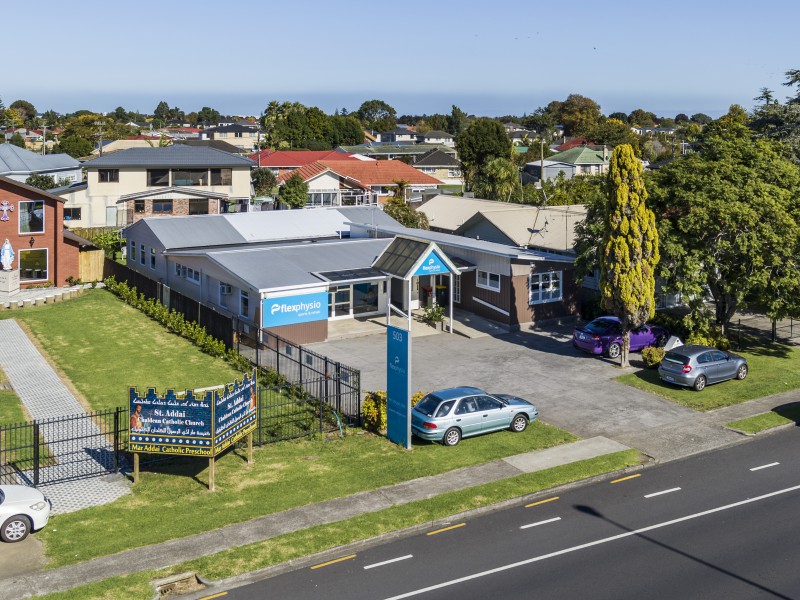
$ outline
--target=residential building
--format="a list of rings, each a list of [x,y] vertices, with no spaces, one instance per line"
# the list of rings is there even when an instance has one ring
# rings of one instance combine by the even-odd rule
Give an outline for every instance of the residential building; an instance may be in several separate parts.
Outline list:
[[[430,130],[416,135],[416,142],[420,144],[430,144],[443,145],[451,148],[455,148],[455,140],[454,136],[446,132],[439,130]]]
[[[308,150],[278,150],[264,149],[247,156],[254,161],[256,167],[267,168],[277,177],[320,160],[348,160],[355,157],[352,154],[335,150],[312,151]]]
[[[397,128],[386,132],[381,132],[378,137],[381,144],[391,143],[392,144],[399,144],[403,143],[410,144],[416,143],[417,139],[417,135],[416,132],[410,129],[402,128]]]
[[[419,157],[434,149],[438,149],[450,154],[455,155],[456,153],[455,149],[451,147],[439,144],[365,144],[354,146],[338,146],[336,150],[352,154],[359,155],[380,160],[388,160],[401,159],[411,164]]]
[[[463,175],[461,169],[461,164],[452,154],[446,153],[438,149],[434,149],[416,159],[412,166],[419,171],[438,179],[443,185],[463,187],[464,183]]]
[[[609,161],[608,147],[604,146],[600,149],[596,149],[589,146],[580,146],[563,151],[551,156],[544,162],[545,169],[542,175],[541,161],[528,162],[524,168],[525,172],[538,179],[544,178],[549,179],[555,178],[562,171],[568,180],[575,176],[604,174],[608,171]]]
[[[237,147],[251,151],[257,146],[258,138],[258,127],[254,124],[247,125],[235,124],[231,124],[205,129],[199,131],[199,139],[220,140],[227,142]]]
[[[52,154],[42,155],[7,143],[0,145],[0,175],[24,183],[32,174],[47,175],[52,176],[56,183],[63,182],[74,182],[81,181],[82,175],[80,163],[75,159],[66,154]]]

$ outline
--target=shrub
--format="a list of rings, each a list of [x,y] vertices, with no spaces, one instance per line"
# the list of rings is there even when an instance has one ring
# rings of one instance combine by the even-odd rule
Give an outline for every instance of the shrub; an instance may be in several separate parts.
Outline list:
[[[716,348],[725,351],[730,348],[730,341],[722,335],[717,329],[713,330],[707,335],[694,334],[688,337],[686,341],[687,344],[698,344]]]
[[[387,391],[367,391],[362,406],[362,414],[365,429],[374,433],[378,433],[387,428]],[[415,406],[425,395],[425,393],[418,391],[411,396],[411,407]]]
[[[643,349],[641,353],[643,361],[648,368],[656,368],[664,358],[665,354],[665,350],[663,348],[649,347]]]

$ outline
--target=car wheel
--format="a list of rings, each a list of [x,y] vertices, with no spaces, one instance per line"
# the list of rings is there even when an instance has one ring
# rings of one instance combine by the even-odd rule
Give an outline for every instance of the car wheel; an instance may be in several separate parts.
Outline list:
[[[443,437],[442,442],[445,446],[455,446],[460,442],[461,438],[461,433],[459,429],[455,428],[449,428],[445,433]]]
[[[524,415],[520,414],[514,417],[511,423],[510,428],[511,431],[518,433],[524,432],[528,425],[528,420]]]
[[[11,517],[4,522],[0,531],[0,538],[5,542],[16,542],[24,540],[28,535],[30,531],[31,525],[29,518],[23,515],[17,515]]]
[[[699,375],[696,379],[693,386],[694,390],[699,392],[703,390],[706,386],[707,381],[705,375]]]
[[[612,342],[608,347],[607,352],[607,357],[614,359],[619,358],[621,352],[621,348],[620,344],[616,342]]]
[[[667,341],[667,336],[662,334],[657,337],[655,341],[655,347],[659,348],[663,348],[666,344],[668,340]]]
[[[736,379],[741,380],[745,379],[748,373],[748,366],[746,365],[741,365],[738,369],[736,375]]]

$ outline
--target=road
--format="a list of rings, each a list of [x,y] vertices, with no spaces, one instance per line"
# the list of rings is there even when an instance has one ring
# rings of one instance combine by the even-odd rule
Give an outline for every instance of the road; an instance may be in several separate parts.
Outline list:
[[[626,478],[573,488],[560,495],[541,496],[540,500],[466,521],[454,522],[412,537],[350,554],[344,552],[325,562],[221,593],[226,600],[258,599],[397,600],[408,598],[427,600],[448,598],[481,599],[647,598],[652,599],[696,598],[755,599],[761,598],[800,599],[798,503],[800,499],[800,430],[792,429],[745,444],[638,472]]]

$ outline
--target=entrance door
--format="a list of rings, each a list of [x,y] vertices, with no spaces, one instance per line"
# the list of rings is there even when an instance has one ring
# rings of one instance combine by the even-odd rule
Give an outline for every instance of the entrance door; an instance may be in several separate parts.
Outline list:
[[[350,316],[351,312],[351,285],[331,287],[329,290],[329,318],[346,317]]]

